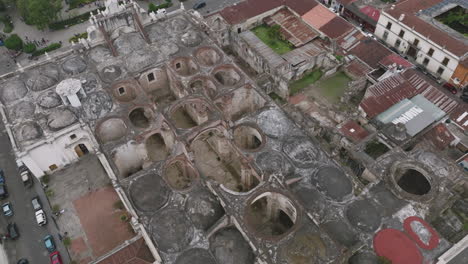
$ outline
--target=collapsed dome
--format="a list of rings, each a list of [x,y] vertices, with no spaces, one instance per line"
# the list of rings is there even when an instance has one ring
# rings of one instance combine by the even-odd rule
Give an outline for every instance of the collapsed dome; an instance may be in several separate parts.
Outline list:
[[[217,93],[217,87],[213,80],[209,77],[205,76],[199,76],[191,80],[188,86],[189,86],[191,93],[199,93],[203,94],[209,98],[214,99]]]
[[[399,171],[399,172],[395,179],[399,187],[405,191],[411,194],[420,196],[421,195],[425,195],[431,191],[431,186],[430,181],[426,178],[424,174],[417,170],[413,169],[404,169]]]
[[[125,144],[121,145],[112,152],[112,158],[119,172],[119,177],[124,178],[129,177],[143,169],[143,165],[145,161],[146,154],[143,148],[138,144],[134,141],[130,141]]]
[[[137,209],[143,212],[154,212],[163,207],[166,203],[168,199],[171,192],[170,190],[159,175],[151,174],[147,174],[137,178],[130,186],[129,189],[130,196],[133,203]]]
[[[202,41],[203,39],[200,33],[196,31],[190,30],[182,35],[181,37],[181,41],[183,44],[184,45],[188,47],[195,47],[199,45]]]
[[[210,119],[214,113],[212,111],[208,104],[204,100],[194,99],[192,100],[188,100],[178,105],[174,106],[170,112],[170,116],[172,121],[176,128],[185,129],[189,129],[200,125],[204,123]]]
[[[48,65],[41,66],[34,69],[25,74],[26,81],[26,85],[30,90],[35,91],[39,91],[44,90],[58,83],[59,79],[59,71],[57,66],[50,64],[46,64]]]
[[[114,117],[116,118],[110,118],[105,120],[101,123],[99,124],[97,128],[97,132],[96,132],[100,140],[104,143],[110,142],[113,141],[120,139],[126,135],[127,133],[127,127],[122,119],[118,118]]]
[[[113,102],[110,96],[105,91],[99,91],[94,93],[88,94],[82,105],[84,112],[89,119],[95,120],[103,117],[110,112],[113,106]]]
[[[178,191],[182,191],[190,189],[194,184],[197,178],[197,173],[194,168],[188,165],[186,161],[177,160],[167,165],[165,169],[165,173],[164,177],[168,184],[171,188]]]
[[[265,138],[260,130],[251,125],[240,125],[235,127],[233,132],[234,140],[235,145],[244,150],[251,151],[257,151],[263,146]]]
[[[86,63],[82,58],[78,57],[73,57],[68,59],[62,64],[62,68],[66,73],[71,74],[77,74],[82,72],[87,68],[87,64]]]
[[[298,220],[298,210],[291,199],[280,193],[272,192],[266,192],[257,196],[249,202],[246,211],[246,225],[254,232],[266,239],[273,239],[281,237],[292,231],[294,226]]]
[[[48,109],[56,107],[62,104],[62,101],[58,94],[54,91],[50,91],[50,90],[41,94],[37,99],[37,101],[38,105],[44,108]]]
[[[198,66],[191,57],[179,57],[179,58],[173,59],[170,64],[173,70],[182,76],[189,76],[194,74],[198,72],[199,70]]]
[[[150,124],[150,120],[152,117],[152,111],[147,108],[139,107],[138,107],[134,109],[129,113],[129,118],[132,125],[138,128],[148,128]]]
[[[28,92],[28,91],[24,83],[19,79],[14,78],[16,79],[10,80],[8,80],[0,85],[0,93],[1,91],[0,97],[3,103],[6,104],[11,103],[20,99],[24,97]]]
[[[201,65],[209,67],[213,66],[219,63],[220,62],[222,57],[220,52],[216,49],[211,47],[201,47],[195,52],[195,56],[200,63]]]
[[[27,101],[21,101],[16,104],[12,106],[8,109],[8,115],[10,119],[11,120],[26,119],[30,119],[34,118],[34,115],[36,106],[34,103]]]
[[[103,81],[107,83],[111,83],[119,79],[119,78],[122,74],[122,70],[120,66],[116,65],[110,65],[103,68],[99,71],[99,75]]]
[[[40,138],[43,134],[43,132],[40,126],[36,123],[31,121],[32,122],[26,122],[22,124],[21,124],[15,128],[15,134],[20,142],[25,141],[32,140]]]
[[[160,133],[154,133],[146,139],[145,144],[149,159],[153,161],[160,161],[164,160],[169,156],[170,152],[169,148],[166,144],[164,139],[161,135]]]
[[[235,86],[235,85],[240,83],[242,76],[240,72],[235,68],[231,65],[224,65],[215,69],[212,74],[215,79],[222,85],[227,86]]]

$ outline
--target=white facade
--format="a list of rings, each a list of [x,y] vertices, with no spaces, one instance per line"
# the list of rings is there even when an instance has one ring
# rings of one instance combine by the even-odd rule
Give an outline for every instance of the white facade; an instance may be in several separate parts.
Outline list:
[[[94,153],[98,150],[98,145],[94,138],[92,133],[87,125],[78,123],[72,126],[35,143],[16,153],[18,163],[20,161],[27,166],[32,173],[37,177],[41,177],[45,174],[61,168],[78,160],[79,157],[87,153]]]
[[[399,53],[408,55],[410,49],[410,45],[414,44],[415,38],[419,41],[416,47],[416,53],[413,59],[435,76],[449,82],[460,60],[460,58],[450,52],[414,30],[410,27],[404,24],[405,19],[403,14],[399,19],[396,19],[385,12],[382,12],[376,27],[375,35],[382,40],[389,46],[395,48]],[[429,56],[428,52],[433,48],[433,54]],[[399,37],[402,29],[404,32],[403,37]],[[386,29],[389,22],[391,23],[390,29]],[[396,45],[398,39],[401,43],[400,46]],[[449,59],[445,66],[443,61]],[[440,74],[440,69],[443,69],[442,74]]]

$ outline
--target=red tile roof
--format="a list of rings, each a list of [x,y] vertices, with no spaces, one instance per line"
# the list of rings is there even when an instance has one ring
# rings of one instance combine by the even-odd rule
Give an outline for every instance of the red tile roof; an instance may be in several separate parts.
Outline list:
[[[329,38],[334,39],[341,37],[347,33],[352,31],[355,28],[351,24],[342,18],[338,16],[335,16],[332,20],[320,28],[319,30],[329,37]]]
[[[443,150],[449,146],[455,139],[455,138],[452,134],[443,123],[440,123],[428,132],[425,136],[428,140],[430,140],[435,146],[441,150]]]
[[[346,71],[353,75],[357,77],[362,77],[364,76],[371,71],[371,68],[370,68],[366,65],[360,62],[359,60],[355,59],[346,66],[345,67]]]
[[[409,62],[399,55],[395,53],[393,53],[383,58],[379,63],[380,64],[386,67],[392,66],[394,64],[401,66],[403,68],[409,68],[415,66]]]
[[[371,6],[365,6],[361,8],[360,11],[371,19],[377,22],[379,19],[380,15],[380,11],[375,8]]]
[[[454,122],[465,131],[467,131],[468,129],[468,104],[464,103],[463,103],[461,104],[460,104],[454,109],[450,115],[450,119]]]
[[[310,27],[298,17],[286,8],[283,8],[271,16],[267,17],[264,22],[269,25],[276,24],[281,26],[281,31],[282,35],[286,37],[286,39],[296,47],[301,46],[307,43],[319,35]]]
[[[394,75],[383,80],[367,89],[364,99],[361,101],[360,106],[365,112],[369,118],[373,118],[386,110],[390,107],[404,99],[411,98],[416,95],[420,94],[443,111],[450,114],[460,104],[459,100],[450,95],[448,95],[444,92],[436,85],[427,80],[425,75],[412,68],[410,68],[401,73],[397,73]],[[467,116],[466,120],[468,120],[468,112]]]
[[[338,16],[327,8],[322,5],[317,5],[302,16],[303,20],[314,28],[322,32],[329,37],[333,39],[338,38],[351,31],[355,28],[351,24],[342,18]]]
[[[393,9],[391,7],[385,10],[389,15],[398,20],[403,13],[405,16],[401,22],[420,34],[428,38],[437,44],[443,47],[457,56],[461,57],[468,52],[468,46],[461,41],[453,37],[448,33],[428,23],[416,15],[419,10],[424,10],[433,6],[443,1],[444,0],[403,0],[398,2]]]
[[[257,16],[275,8],[282,6],[287,6],[299,15],[301,16],[319,3],[309,0],[246,0],[244,1],[227,7],[218,12],[229,24],[234,25],[242,23],[248,19]]]
[[[136,241],[123,248],[106,258],[98,262],[100,264],[149,264],[154,262],[154,259],[145,242],[143,238],[141,238]]]
[[[340,128],[341,133],[347,137],[355,142],[358,142],[366,138],[369,134],[369,132],[362,127],[357,123],[351,120],[347,122]]]
[[[389,55],[393,53],[392,51],[387,48],[377,41],[371,38],[366,38],[362,40],[361,39],[360,43],[353,47],[348,53],[353,55],[357,57],[372,68],[377,69],[379,66],[379,62],[383,59]]]

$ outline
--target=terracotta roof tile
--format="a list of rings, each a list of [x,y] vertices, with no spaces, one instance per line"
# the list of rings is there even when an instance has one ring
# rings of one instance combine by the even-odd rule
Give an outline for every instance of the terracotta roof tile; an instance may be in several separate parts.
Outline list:
[[[394,53],[377,41],[370,38],[365,38],[357,45],[350,50],[349,53],[359,58],[368,65],[373,68],[378,68],[380,61],[392,53]]]
[[[435,146],[441,150],[443,150],[449,146],[451,142],[452,142],[456,139],[453,135],[442,122],[428,132],[425,136],[428,140],[430,140]]]

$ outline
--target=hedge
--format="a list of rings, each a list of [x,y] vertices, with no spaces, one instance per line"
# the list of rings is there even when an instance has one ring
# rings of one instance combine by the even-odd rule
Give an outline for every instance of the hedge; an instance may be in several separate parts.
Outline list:
[[[149,4],[148,8],[148,12],[155,12],[160,9],[167,8],[171,6],[172,6],[172,2],[168,1],[166,1],[166,3],[159,5],[157,5],[157,6],[152,3]]]
[[[45,53],[45,52],[49,52],[60,48],[61,46],[61,44],[59,43],[53,43],[44,48],[37,50],[31,54],[33,55],[31,56],[39,56]]]
[[[6,47],[9,49],[18,51],[22,49],[23,47],[23,42],[21,38],[16,34],[12,34],[10,37],[6,38],[4,42]]]
[[[12,32],[14,27],[10,17],[6,15],[4,16],[0,16],[0,22],[3,22],[4,24],[4,30],[3,28],[4,33],[10,33]]]
[[[87,21],[90,17],[91,16],[91,12],[96,13],[97,10],[105,11],[105,7],[102,8],[96,9],[87,13],[82,14],[65,20],[59,21],[49,24],[49,28],[52,30],[57,30],[64,29],[71,26]]]
[[[82,38],[86,39],[88,37],[88,33],[87,32],[83,33],[82,33],[74,36],[69,39],[70,44],[72,42],[76,42],[74,43],[78,42],[79,39]]]
[[[29,43],[25,45],[24,44],[23,51],[27,53],[32,53],[36,51],[36,45],[33,43]]]

